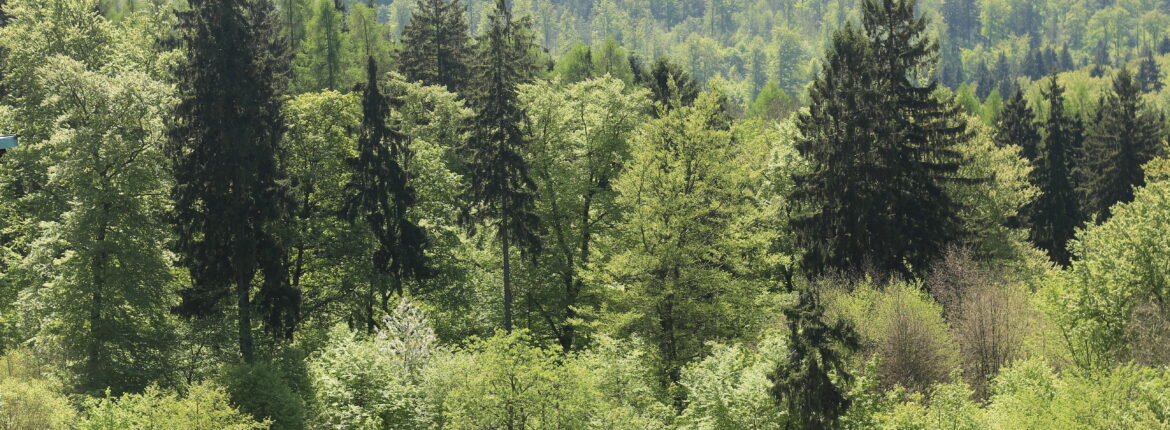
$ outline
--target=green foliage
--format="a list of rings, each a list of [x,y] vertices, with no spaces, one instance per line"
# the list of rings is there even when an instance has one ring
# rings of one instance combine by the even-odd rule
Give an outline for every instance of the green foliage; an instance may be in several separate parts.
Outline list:
[[[292,392],[284,374],[271,363],[258,363],[227,366],[222,372],[220,383],[225,387],[233,405],[243,413],[249,414],[257,420],[271,422],[272,428],[295,430],[304,428],[304,409],[301,399]]]
[[[293,87],[298,92],[310,92],[324,90],[339,90],[343,76],[343,49],[347,42],[348,33],[342,33],[342,13],[336,9],[335,4],[332,0],[312,0],[310,18],[306,24],[305,39],[299,44],[300,50],[296,55],[293,69],[296,77]]]
[[[1165,298],[1170,296],[1170,276],[1164,263],[1170,256],[1167,235],[1170,230],[1170,182],[1159,181],[1137,191],[1133,202],[1115,207],[1113,217],[1105,223],[1082,230],[1071,246],[1074,257],[1071,269],[1052,280],[1045,289],[1044,296],[1051,306],[1051,316],[1068,341],[1075,363],[1086,369],[1096,369],[1137,356],[1142,348],[1157,347],[1166,341],[1160,336],[1150,339],[1135,338],[1135,309],[1148,304],[1163,321],[1167,318]],[[1166,364],[1164,357],[1151,364]]]
[[[984,411],[971,399],[972,391],[962,382],[936,384],[930,388],[929,399],[919,395],[912,396],[912,401],[899,404],[879,418],[882,423],[876,428],[904,430],[923,429],[975,430],[988,428],[984,416]]]
[[[687,392],[687,405],[676,424],[678,429],[786,429],[788,415],[770,395],[771,382],[768,375],[785,356],[785,349],[782,336],[766,338],[756,352],[737,345],[721,345],[714,347],[709,356],[684,368],[680,384]]]
[[[1032,228],[1031,239],[1037,246],[1046,251],[1052,260],[1059,264],[1067,265],[1070,257],[1067,248],[1068,241],[1072,239],[1076,228],[1082,224],[1082,209],[1075,193],[1076,183],[1073,173],[1076,168],[1076,154],[1082,142],[1082,127],[1080,122],[1064,111],[1064,90],[1054,74],[1043,91],[1048,110],[1045,125],[1045,136],[1036,160],[1033,181],[1041,192],[1029,210]]]
[[[592,77],[593,67],[593,63],[590,47],[584,43],[578,42],[558,61],[553,71],[564,83],[571,84],[583,81]]]
[[[236,430],[269,429],[270,422],[255,422],[248,414],[237,410],[229,402],[229,396],[223,388],[209,383],[200,383],[187,388],[182,396],[150,386],[142,394],[127,394],[121,397],[109,397],[87,401],[85,418],[78,423],[77,428],[88,430],[111,430],[118,429],[141,430],[164,428],[178,428],[196,430]]]
[[[860,349],[860,339],[848,321],[840,318],[829,320],[817,292],[806,289],[797,291],[796,304],[784,310],[788,331],[788,348],[786,360],[780,361],[768,378],[774,383],[770,392],[779,404],[785,407],[793,422],[803,428],[826,428],[836,425],[838,419],[850,409],[851,399],[845,396],[849,392],[845,386],[852,378],[846,366],[846,356]]]
[[[785,92],[775,81],[768,81],[747,111],[748,118],[759,118],[767,120],[776,121],[782,120],[789,116],[796,108],[798,102]]]
[[[468,80],[473,77],[470,64],[474,61],[468,34],[468,25],[466,19],[466,7],[457,1],[439,0],[417,0],[417,9],[412,15],[409,22],[402,31],[402,48],[396,57],[400,72],[410,80],[425,84],[445,87],[449,91],[461,94],[466,94]]]
[[[1064,375],[1060,378],[1044,363],[1033,360],[1018,363],[1000,374],[993,387],[993,394],[987,415],[991,428],[1074,429],[1126,428],[1163,428],[1170,424],[1170,406],[1166,399],[1170,398],[1170,378],[1165,369],[1157,369],[1123,366],[1104,373],[1087,376]]]
[[[52,383],[39,379],[9,378],[0,378],[0,427],[15,430],[46,430],[69,429],[76,418],[77,413],[66,397],[55,389]]]

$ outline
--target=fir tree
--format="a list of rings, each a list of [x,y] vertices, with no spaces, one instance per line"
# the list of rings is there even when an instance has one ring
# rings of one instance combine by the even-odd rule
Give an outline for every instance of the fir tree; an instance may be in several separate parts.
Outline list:
[[[1064,90],[1057,80],[1053,74],[1042,94],[1049,106],[1049,114],[1045,126],[1046,133],[1033,170],[1034,182],[1041,192],[1030,208],[1032,230],[1031,235],[1032,241],[1058,263],[1067,266],[1070,257],[1066,244],[1074,235],[1076,227],[1082,223],[1081,213],[1076,194],[1073,175],[1074,167],[1074,157],[1080,145],[1081,137],[1080,126],[1076,120],[1067,116],[1064,110]]]
[[[1164,36],[1161,40],[1158,45],[1158,51],[1159,55],[1163,55],[1170,54],[1170,36]]]
[[[457,0],[418,0],[417,8],[402,33],[402,46],[397,58],[400,72],[408,79],[430,85],[444,86],[450,91],[463,95],[471,75],[469,63],[472,54],[468,33],[468,26],[465,18],[466,8]]]
[[[994,138],[999,145],[1015,145],[1021,147],[1021,153],[1027,160],[1034,161],[1037,157],[1041,137],[1035,125],[1036,118],[1034,113],[1027,103],[1022,91],[1017,90],[1005,106],[997,121],[997,125]]]
[[[368,59],[367,80],[363,89],[361,132],[357,144],[357,157],[348,160],[355,174],[347,187],[353,197],[346,203],[345,214],[351,221],[362,220],[370,230],[377,241],[377,247],[372,257],[373,267],[383,279],[374,279],[365,298],[365,317],[368,331],[374,331],[376,319],[374,312],[375,292],[379,295],[382,312],[389,312],[389,298],[392,292],[403,296],[403,280],[426,278],[431,272],[425,250],[428,242],[426,232],[409,218],[409,211],[418,199],[400,160],[409,157],[406,136],[385,124],[390,112],[390,106],[386,97],[381,94],[377,79],[377,65],[372,55]],[[392,282],[393,288],[388,288],[387,281]]]
[[[641,77],[637,80],[651,90],[651,99],[663,106],[668,108],[692,105],[700,93],[700,84],[696,81],[679,65],[665,58],[658,58],[650,71],[635,69],[635,74]]]
[[[173,197],[181,263],[189,268],[193,284],[182,291],[178,314],[189,317],[209,317],[222,311],[223,304],[235,298],[240,352],[245,361],[253,360],[252,314],[260,313],[270,330],[290,337],[297,315],[301,294],[285,284],[284,247],[273,232],[289,207],[281,184],[282,174],[274,157],[282,131],[280,94],[288,68],[283,45],[269,1],[192,0],[188,11],[180,12],[181,42],[188,55],[176,73],[180,98],[169,133],[175,174]],[[263,275],[258,294],[252,298],[252,285],[258,270]]]
[[[1145,57],[1140,63],[1138,73],[1136,77],[1137,82],[1142,92],[1156,92],[1161,90],[1163,86],[1161,79],[1161,73],[1158,65],[1153,55],[1152,50],[1146,48]]]
[[[1100,222],[1110,217],[1110,207],[1120,202],[1130,202],[1133,198],[1134,188],[1144,186],[1145,182],[1143,166],[1157,155],[1160,150],[1163,132],[1162,119],[1147,109],[1142,102],[1139,88],[1127,69],[1122,68],[1113,80],[1111,92],[1104,96],[1099,108],[1096,122],[1089,128],[1081,160],[1078,164],[1085,199],[1084,208],[1087,216],[1094,217]]]
[[[517,98],[517,86],[531,80],[533,73],[529,55],[533,42],[527,31],[528,20],[514,20],[504,0],[497,0],[495,9],[489,17],[489,26],[479,42],[481,63],[476,65],[475,71],[478,87],[472,100],[477,112],[474,121],[474,136],[466,147],[467,173],[470,184],[466,197],[469,204],[459,219],[474,235],[477,226],[488,222],[495,228],[502,255],[504,313],[503,325],[510,333],[512,326],[511,248],[514,242],[529,253],[538,251],[541,245],[538,233],[539,216],[533,211],[537,185],[528,175],[528,165],[521,152],[526,144],[526,138],[520,127],[526,118]]]
[[[849,25],[835,34],[823,70],[810,91],[811,109],[798,120],[803,135],[796,148],[814,165],[810,173],[797,175],[794,198],[813,208],[792,222],[809,247],[805,263],[810,271],[872,269],[905,273],[924,268],[944,245],[959,238],[958,204],[950,198],[943,186],[957,180],[957,172],[963,160],[952,148],[969,137],[958,107],[934,98],[936,82],[923,87],[915,85],[917,73],[925,72],[928,60],[938,47],[923,35],[926,20],[914,16],[914,1],[890,0],[865,2],[864,35]]]
[[[797,303],[784,311],[788,327],[788,357],[768,376],[772,383],[771,394],[794,418],[798,428],[807,429],[823,429],[834,428],[838,418],[848,410],[851,403],[844,389],[836,384],[834,379],[847,382],[851,379],[847,366],[846,356],[860,349],[860,341],[853,328],[841,320],[831,324],[826,321],[825,311],[813,291],[799,291]]]

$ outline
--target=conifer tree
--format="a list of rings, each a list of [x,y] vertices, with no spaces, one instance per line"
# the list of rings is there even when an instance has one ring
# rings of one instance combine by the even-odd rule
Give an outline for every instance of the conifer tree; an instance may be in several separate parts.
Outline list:
[[[1069,261],[1067,242],[1073,237],[1076,228],[1082,221],[1073,178],[1075,156],[1080,146],[1081,134],[1079,122],[1067,116],[1064,109],[1064,90],[1057,80],[1056,75],[1052,75],[1047,86],[1042,93],[1049,107],[1049,114],[1045,124],[1045,134],[1033,172],[1034,182],[1041,192],[1030,208],[1032,230],[1031,235],[1032,241],[1058,263],[1066,266]]]
[[[1126,68],[1122,68],[1113,79],[1111,91],[1103,97],[1097,116],[1097,121],[1089,128],[1078,167],[1081,173],[1085,215],[1101,222],[1110,217],[1110,208],[1117,203],[1132,201],[1135,187],[1144,186],[1145,180],[1142,166],[1159,154],[1163,132],[1162,119],[1147,109],[1141,99],[1141,90]]]
[[[440,85],[455,93],[464,95],[467,83],[471,77],[469,62],[472,55],[466,19],[466,8],[457,0],[418,0],[417,8],[402,33],[402,47],[398,54],[399,71],[409,80],[421,82],[428,85]]]
[[[352,198],[345,204],[345,214],[351,221],[362,220],[378,242],[372,257],[373,268],[382,276],[372,280],[370,288],[366,293],[364,315],[368,331],[374,331],[377,317],[374,310],[375,294],[379,296],[382,312],[388,312],[391,292],[402,296],[404,292],[403,284],[404,280],[426,278],[431,272],[425,252],[428,241],[425,230],[411,220],[409,212],[418,199],[400,160],[408,157],[407,136],[385,124],[391,108],[386,97],[381,94],[378,83],[376,60],[372,56],[368,58],[367,79],[363,89],[361,130],[357,145],[357,157],[348,160],[354,174],[347,188]]]
[[[1021,147],[1021,153],[1027,160],[1032,161],[1036,159],[1041,138],[1035,124],[1036,118],[1034,113],[1027,103],[1022,91],[1017,90],[1005,106],[997,121],[997,126],[994,137],[996,142],[1001,145],[1015,145]]]
[[[519,105],[517,86],[531,80],[533,72],[529,53],[534,42],[528,32],[528,19],[514,20],[505,0],[497,0],[495,8],[489,18],[489,26],[479,42],[479,57],[483,61],[475,66],[476,85],[472,103],[476,110],[473,135],[466,148],[466,170],[470,185],[466,193],[467,205],[460,217],[461,222],[474,234],[478,226],[488,223],[494,228],[501,247],[503,278],[503,324],[506,331],[512,331],[513,297],[510,262],[513,243],[519,245],[522,251],[529,253],[537,252],[541,246],[538,233],[539,217],[534,210],[536,184],[528,175],[528,164],[521,152],[526,144],[526,137],[520,127],[525,120],[525,114]]]
[[[182,301],[176,310],[185,317],[210,317],[223,311],[223,305],[234,298],[240,353],[245,362],[254,360],[252,321],[254,314],[263,317],[267,327],[279,335],[291,336],[301,296],[285,283],[284,247],[273,232],[287,212],[286,194],[280,183],[283,175],[274,158],[282,131],[280,96],[289,67],[270,1],[212,0],[192,0],[188,11],[181,12],[180,43],[186,50],[186,59],[177,70],[179,101],[169,132],[175,178],[173,193],[180,263],[189,268],[193,284],[180,292]],[[253,298],[252,287],[258,270],[262,275],[259,292]]]
[[[784,311],[788,327],[788,357],[768,376],[772,383],[771,394],[776,401],[785,407],[796,420],[797,428],[808,429],[833,429],[838,418],[848,410],[851,402],[842,386],[837,386],[832,375],[842,381],[851,380],[846,361],[847,354],[857,351],[860,347],[860,339],[851,327],[841,319],[832,324],[826,321],[825,310],[813,291],[798,291],[798,303]]]
[[[1145,54],[1145,58],[1140,62],[1138,73],[1136,77],[1137,82],[1142,92],[1153,92],[1160,91],[1163,86],[1161,79],[1161,72],[1151,50],[1147,48]]]
[[[1102,77],[1105,73],[1105,69],[1111,65],[1110,56],[1107,44],[1102,40],[1097,45],[1093,52],[1094,57],[1093,62],[1093,66],[1090,72],[1090,77]]]
[[[960,208],[948,195],[943,185],[961,180],[956,175],[963,160],[953,147],[969,138],[958,107],[934,97],[936,83],[918,87],[916,76],[927,71],[927,62],[937,50],[937,45],[925,36],[926,20],[914,16],[914,0],[866,1],[863,19],[864,33],[848,25],[836,33],[823,70],[810,91],[811,110],[798,120],[803,135],[796,148],[814,165],[809,173],[797,175],[795,199],[812,208],[792,222],[810,248],[804,265],[814,273],[829,270],[873,269],[906,273],[925,267],[943,246],[961,237],[957,213]]]
[[[651,92],[651,99],[668,108],[692,105],[700,93],[700,84],[696,81],[679,65],[665,58],[658,58],[650,70],[635,70],[638,82],[646,86]]]

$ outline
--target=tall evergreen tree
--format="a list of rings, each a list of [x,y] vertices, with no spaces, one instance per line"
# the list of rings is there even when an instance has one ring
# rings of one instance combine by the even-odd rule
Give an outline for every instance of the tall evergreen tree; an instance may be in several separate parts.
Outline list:
[[[1126,69],[1122,67],[1113,80],[1111,91],[1103,97],[1095,123],[1089,128],[1078,167],[1081,174],[1085,214],[1091,218],[1096,217],[1099,223],[1110,217],[1110,207],[1120,202],[1130,202],[1133,198],[1134,188],[1144,186],[1145,182],[1143,165],[1155,157],[1160,150],[1163,133],[1163,120],[1145,107],[1141,99],[1142,95],[1137,83]]]
[[[918,87],[917,74],[926,72],[928,63],[938,46],[924,35],[926,20],[914,17],[914,0],[869,1],[864,4],[864,34],[848,25],[836,33],[823,70],[810,91],[811,109],[798,120],[803,135],[796,148],[814,165],[809,173],[797,175],[795,199],[812,209],[793,220],[793,224],[810,248],[804,263],[810,271],[872,269],[905,273],[924,268],[943,246],[959,238],[958,205],[949,196],[943,186],[958,180],[957,173],[963,158],[951,148],[969,138],[958,107],[934,97],[935,83]]]
[[[1102,77],[1105,73],[1105,69],[1111,65],[1110,56],[1107,45],[1103,39],[1097,45],[1093,52],[1094,57],[1093,62],[1093,66],[1090,72],[1090,76],[1095,77]]]
[[[469,63],[472,55],[466,19],[466,7],[457,0],[418,0],[417,8],[402,33],[402,47],[398,54],[398,63],[400,71],[407,79],[422,82],[429,85],[440,85],[455,93],[463,94],[471,75]]]
[[[1151,50],[1147,48],[1145,53],[1145,57],[1140,63],[1136,80],[1142,92],[1153,92],[1160,91],[1163,86],[1161,79],[1161,72]]]
[[[362,220],[370,230],[377,242],[372,263],[379,276],[370,283],[370,289],[366,292],[364,317],[368,332],[375,329],[375,293],[379,296],[382,312],[388,312],[391,292],[403,296],[403,281],[410,279],[419,279],[429,276],[431,272],[425,250],[428,242],[425,230],[410,219],[410,209],[416,202],[417,196],[400,161],[408,156],[407,137],[400,132],[387,126],[386,119],[390,113],[390,105],[379,89],[376,60],[372,56],[368,58],[367,79],[363,89],[361,130],[357,145],[357,156],[349,160],[354,173],[347,188],[352,198],[345,204],[345,214],[351,221]]]
[[[860,340],[852,328],[842,320],[830,324],[826,319],[824,309],[813,291],[799,291],[797,303],[784,311],[788,327],[788,357],[768,376],[772,383],[771,394],[793,416],[798,429],[823,429],[834,428],[837,419],[847,411],[851,403],[843,388],[838,386],[834,380],[846,381],[850,380],[845,356],[860,349]]]
[[[212,0],[191,0],[189,10],[180,12],[181,45],[186,49],[186,59],[177,70],[179,101],[169,133],[175,176],[173,194],[181,264],[189,268],[193,285],[181,291],[182,303],[175,309],[185,317],[207,317],[222,312],[223,304],[234,297],[240,354],[246,362],[254,359],[252,317],[258,312],[269,329],[290,337],[298,313],[300,294],[285,283],[284,248],[273,232],[287,211],[286,193],[279,181],[283,178],[274,156],[282,131],[280,96],[289,67],[270,1]],[[257,271],[263,275],[256,298],[251,293]]]
[[[525,120],[525,114],[519,105],[517,86],[532,79],[533,71],[529,53],[534,43],[528,32],[528,19],[514,20],[505,0],[497,0],[495,8],[489,18],[489,26],[479,42],[481,62],[475,68],[477,87],[473,97],[473,105],[476,109],[473,136],[466,147],[467,173],[470,184],[466,194],[468,204],[459,219],[474,235],[477,226],[489,223],[495,228],[501,248],[503,277],[503,325],[508,332],[512,330],[513,301],[510,261],[513,243],[520,245],[522,251],[537,252],[541,246],[538,234],[539,216],[533,211],[537,184],[529,177],[528,164],[521,152],[526,144],[526,137],[520,127]]]
[[[1047,252],[1051,259],[1060,264],[1067,265],[1070,257],[1066,243],[1073,237],[1076,227],[1082,223],[1081,213],[1076,194],[1073,175],[1075,157],[1081,142],[1081,127],[1077,120],[1066,115],[1064,108],[1064,90],[1057,80],[1056,75],[1052,75],[1047,86],[1042,93],[1049,107],[1049,114],[1045,124],[1046,133],[1036,161],[1033,180],[1041,192],[1030,208],[1032,230],[1031,239],[1039,247]]]
[[[1033,161],[1037,158],[1038,150],[1041,140],[1041,136],[1035,125],[1036,117],[1032,109],[1028,106],[1022,91],[1017,90],[1005,106],[997,121],[994,138],[999,145],[1015,145],[1021,147],[1021,153],[1028,161]]]

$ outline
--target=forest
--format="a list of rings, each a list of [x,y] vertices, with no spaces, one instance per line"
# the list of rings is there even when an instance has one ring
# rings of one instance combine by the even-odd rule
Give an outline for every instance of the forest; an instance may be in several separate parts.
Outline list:
[[[1170,80],[1170,0],[0,0],[0,429],[1170,429]]]

